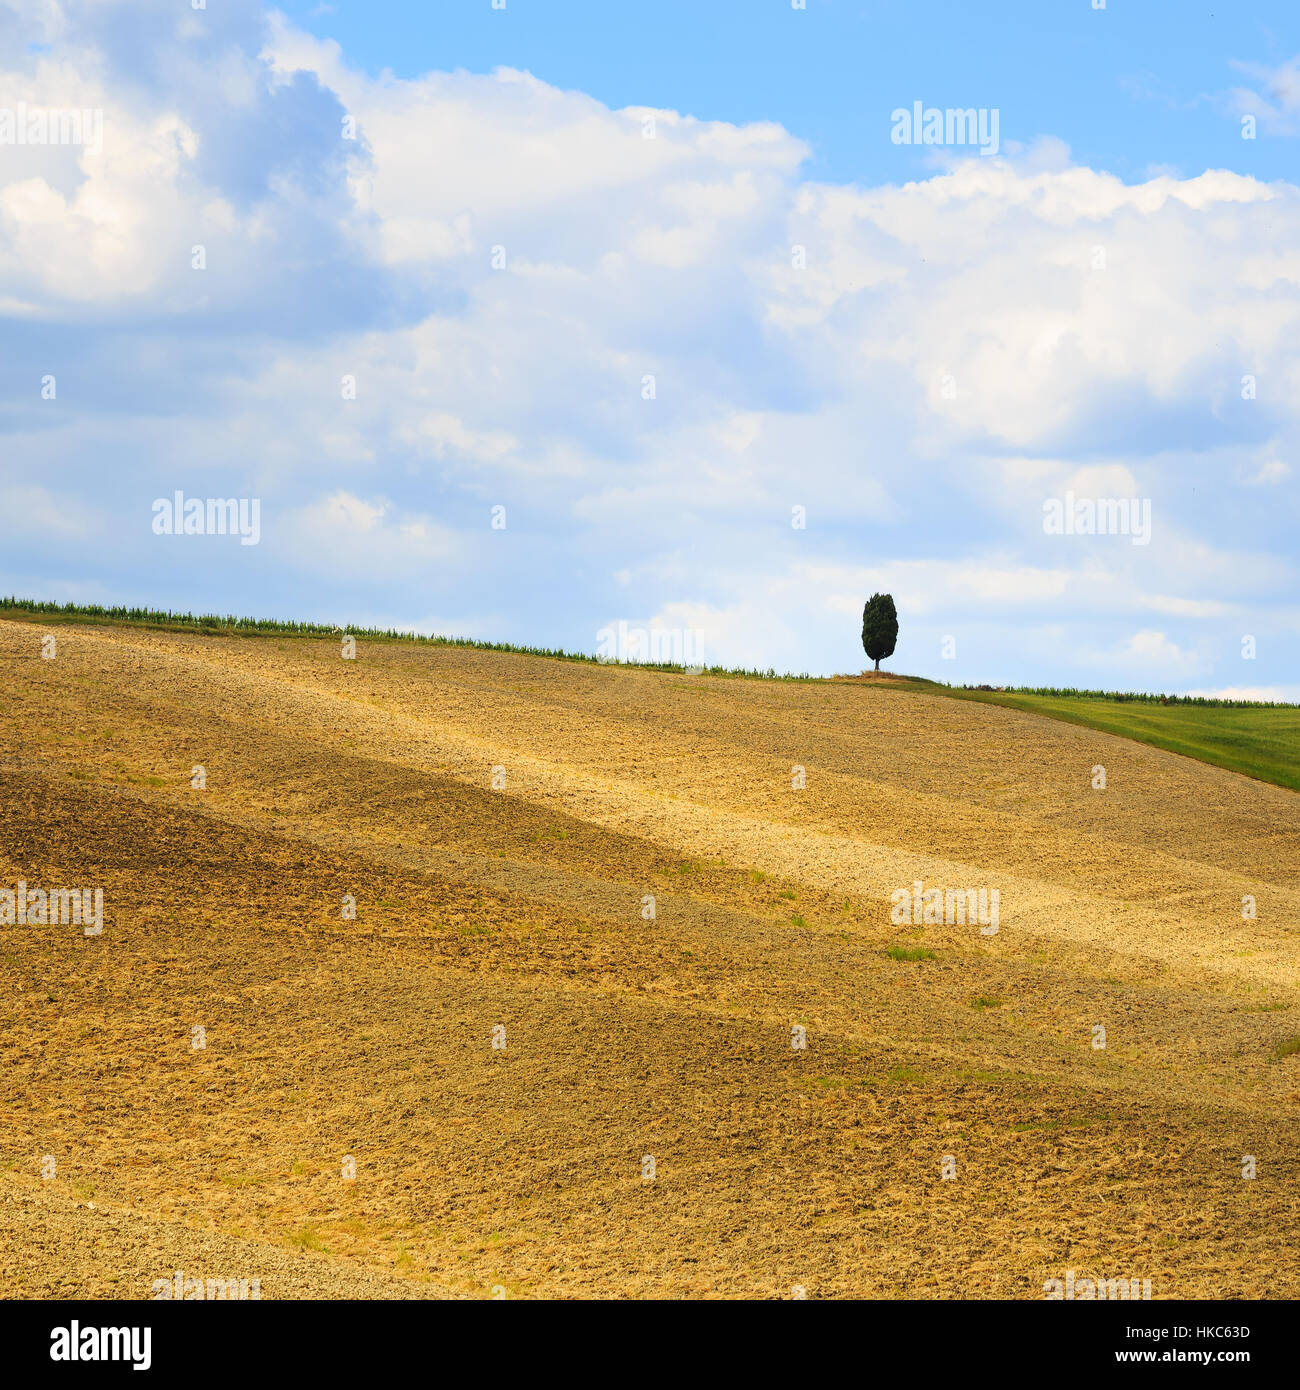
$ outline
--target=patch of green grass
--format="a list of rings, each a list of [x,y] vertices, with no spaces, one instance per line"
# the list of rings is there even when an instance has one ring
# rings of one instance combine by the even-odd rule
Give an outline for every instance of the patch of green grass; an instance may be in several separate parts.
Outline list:
[[[796,895],[794,891],[790,890],[783,890],[777,894],[782,899],[792,901],[796,899]]]
[[[988,1084],[1008,1082],[1019,1084],[1033,1078],[1028,1078],[1019,1073],[991,1070],[979,1068],[966,1068],[958,1070],[955,1074],[958,1078],[964,1081]],[[963,1037],[962,1041],[969,1040]]]
[[[971,999],[970,1005],[973,1009],[980,1010],[995,1009],[1001,1007],[1003,1001],[999,998],[986,996],[977,996]]]
[[[907,1066],[899,1066],[890,1069],[887,1073],[888,1080],[897,1083],[921,1083],[926,1080],[925,1076],[914,1068]]]
[[[807,925],[805,919],[800,915],[792,913],[791,920],[792,925],[802,928]]]
[[[1300,1053],[1300,1037],[1293,1037],[1280,1041],[1276,1046],[1273,1053],[1273,1059],[1279,1061],[1287,1057]]]
[[[907,961],[911,962],[936,959],[935,953],[923,948],[911,948],[895,945],[887,949],[886,954],[891,958],[898,961]]]
[[[1034,693],[1023,691],[976,691],[924,684],[926,692],[1004,706],[1121,736],[1294,790],[1300,790],[1300,706],[1200,701],[1190,698],[1076,692]]]
[[[303,1226],[299,1230],[290,1233],[288,1238],[290,1244],[296,1247],[326,1253],[330,1253],[320,1236],[310,1226]]]

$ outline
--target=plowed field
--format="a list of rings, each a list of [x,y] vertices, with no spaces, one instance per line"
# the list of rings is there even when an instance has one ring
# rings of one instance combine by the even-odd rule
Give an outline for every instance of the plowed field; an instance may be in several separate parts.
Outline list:
[[[1300,1296],[1300,1053],[1287,1050],[1300,1031],[1300,795],[1167,752],[1014,710],[854,682],[790,683],[669,675],[454,648],[360,641],[355,662],[326,640],[187,636],[120,627],[59,626],[55,658],[41,659],[41,626],[0,621],[0,888],[103,888],[104,926],[0,925],[0,1296],[140,1296],[171,1276],[259,1279],[265,1297],[792,1297],[1039,1297],[1051,1277],[1150,1278],[1153,1298]],[[999,892],[999,929],[893,921],[891,893],[913,885]]]

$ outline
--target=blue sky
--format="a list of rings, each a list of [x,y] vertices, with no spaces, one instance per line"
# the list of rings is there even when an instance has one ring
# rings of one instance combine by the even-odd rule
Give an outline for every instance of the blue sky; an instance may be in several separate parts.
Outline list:
[[[777,121],[811,146],[805,177],[843,182],[886,182],[924,176],[922,152],[881,141],[891,109],[921,99],[930,104],[1001,108],[1003,138],[1027,144],[1046,133],[1065,141],[1079,160],[1134,181],[1155,165],[1197,174],[1207,167],[1229,167],[1267,179],[1295,176],[1294,151],[1268,141],[1244,144],[1235,123],[1223,118],[1230,90],[1247,84],[1229,58],[1276,68],[1295,56],[1300,43],[1300,16],[1288,0],[1232,5],[1185,4],[1175,0],[1118,0],[1099,11],[1087,0],[920,0],[902,5],[869,0],[812,0],[799,12],[785,0],[661,0],[643,6],[598,0],[508,0],[505,10],[492,10],[489,0],[442,0],[426,5],[345,0],[327,6],[311,0],[282,7],[307,32],[339,42],[351,61],[376,77],[386,69],[408,80],[436,68],[488,73],[500,66],[524,68],[557,87],[582,91],[615,108],[632,105],[669,107],[710,121]]]
[[[693,4],[491,3],[290,5],[272,12],[248,1],[20,4],[0,7],[0,502],[20,522],[0,556],[0,589],[17,594],[389,625],[593,651],[611,625],[675,634],[708,661],[823,672],[861,668],[861,603],[877,588],[894,593],[902,624],[894,668],[954,681],[1242,692],[1300,699],[1297,417],[1300,413],[1300,27],[1293,5],[1026,4]],[[156,501],[257,497],[260,537],[156,534]],[[996,117],[997,145],[900,143],[894,111],[915,105]],[[103,144],[4,143],[4,110],[102,110]],[[1044,509],[1066,500],[1119,533],[1053,534]]]

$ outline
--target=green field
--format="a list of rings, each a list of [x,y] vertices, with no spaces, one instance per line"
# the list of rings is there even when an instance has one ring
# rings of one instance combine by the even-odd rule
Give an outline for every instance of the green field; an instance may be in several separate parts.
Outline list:
[[[1000,705],[1077,724],[1132,739],[1295,790],[1300,790],[1300,705],[1213,705],[1058,696],[965,690],[917,682],[929,692]]]

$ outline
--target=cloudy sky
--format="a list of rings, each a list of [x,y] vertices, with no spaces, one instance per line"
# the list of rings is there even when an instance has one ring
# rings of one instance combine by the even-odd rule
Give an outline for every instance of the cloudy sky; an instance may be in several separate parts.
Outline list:
[[[558,0],[303,4],[270,11],[248,0],[0,0],[0,500],[7,523],[0,591],[26,596],[394,626],[593,652],[608,624],[690,630],[708,661],[824,673],[862,668],[861,605],[875,589],[894,594],[902,626],[893,668],[951,681],[1236,692],[1300,699],[1300,14],[1292,0],[1252,0],[1190,16],[1184,3],[873,3],[827,0],[625,5]],[[155,500],[185,497],[259,499],[261,538],[155,534]],[[1045,524],[1051,503],[1132,502],[1150,534],[1054,534]],[[916,104],[983,114],[985,141],[906,142]],[[102,111],[102,139],[42,144],[32,112]]]

